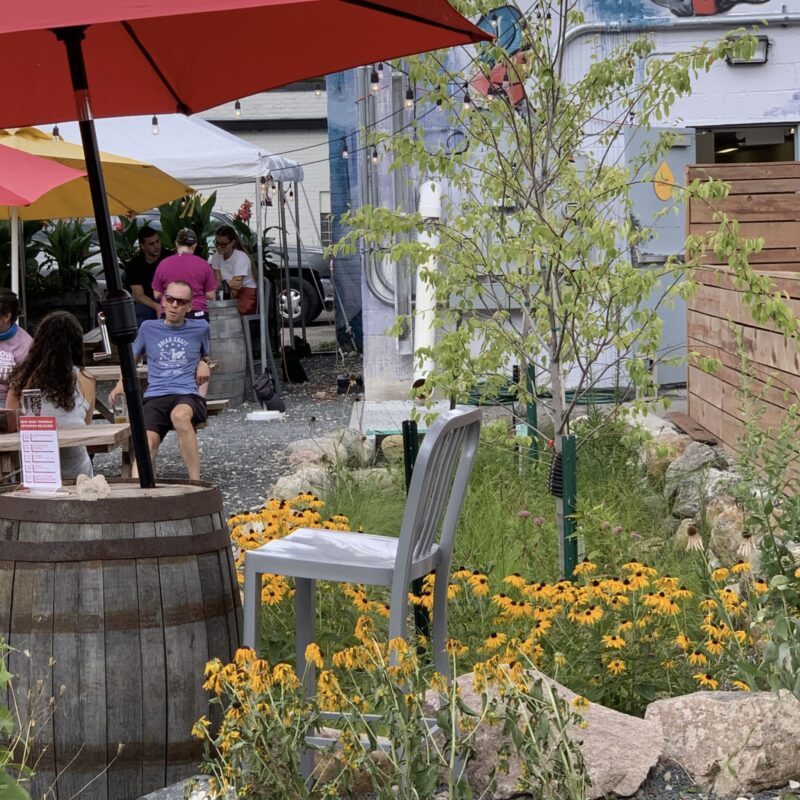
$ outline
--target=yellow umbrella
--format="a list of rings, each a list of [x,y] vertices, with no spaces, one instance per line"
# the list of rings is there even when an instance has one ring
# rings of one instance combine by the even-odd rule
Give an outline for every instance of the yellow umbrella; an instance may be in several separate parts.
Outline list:
[[[116,215],[127,215],[143,211],[189,194],[194,190],[154,166],[125,157],[101,153],[109,213]],[[52,190],[37,201],[19,209],[19,218],[30,220],[94,216],[88,178],[85,177]],[[84,152],[81,146],[63,141],[32,127],[0,130],[0,144],[55,161],[75,169],[85,170]]]

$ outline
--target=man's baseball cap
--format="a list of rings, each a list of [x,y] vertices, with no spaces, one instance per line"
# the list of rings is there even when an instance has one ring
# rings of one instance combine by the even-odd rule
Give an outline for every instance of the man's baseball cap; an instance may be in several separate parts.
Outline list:
[[[197,243],[197,236],[193,229],[187,228],[183,228],[178,231],[176,238],[176,244],[182,246],[190,246]]]

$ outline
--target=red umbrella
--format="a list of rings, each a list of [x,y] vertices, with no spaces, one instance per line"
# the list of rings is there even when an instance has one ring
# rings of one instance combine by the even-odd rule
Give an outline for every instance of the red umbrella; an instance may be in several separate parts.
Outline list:
[[[0,207],[14,208],[31,204],[56,187],[85,176],[86,173],[50,160],[31,155],[16,149],[0,146]]]
[[[27,3],[7,4],[0,18],[0,48],[7,64],[14,67],[0,72],[0,126],[9,127],[74,119],[75,109],[65,48],[51,31],[86,25],[83,49],[94,117],[177,112],[190,114],[235,98],[362,64],[492,38],[459,15],[443,0],[68,0],[37,0]]]
[[[445,0],[68,0],[36,0],[7,6],[0,17],[0,50],[11,69],[0,71],[0,128],[73,118],[77,109],[107,286],[104,307],[109,334],[118,347],[136,457],[142,488],[156,485],[146,437],[139,385],[130,345],[137,333],[133,302],[121,285],[92,117],[173,111],[189,113],[280,85],[362,64],[492,38],[456,13]],[[218,50],[207,43],[220,43]]]

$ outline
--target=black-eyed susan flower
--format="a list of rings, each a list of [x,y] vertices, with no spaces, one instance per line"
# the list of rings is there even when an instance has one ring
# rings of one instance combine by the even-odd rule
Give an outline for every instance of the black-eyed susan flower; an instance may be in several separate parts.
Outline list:
[[[488,637],[484,641],[484,649],[489,650],[496,650],[507,642],[507,635],[504,633],[495,631],[490,633]]]
[[[603,618],[604,613],[601,607],[597,605],[591,605],[586,608],[575,612],[575,619],[582,625],[593,625]]]
[[[702,538],[697,527],[693,525],[689,525],[687,528],[687,538],[686,551],[689,552],[703,550],[704,547]]]
[[[673,640],[674,644],[682,650],[687,650],[692,644],[690,639],[683,633],[679,633]]]
[[[571,702],[571,706],[577,710],[575,711],[583,711],[589,708],[590,704],[589,700],[585,697],[581,695],[576,695]]]
[[[671,595],[672,598],[677,600],[690,599],[694,594],[688,589],[682,585],[681,586],[672,590]]]
[[[741,574],[752,571],[752,565],[748,561],[740,560],[730,568],[733,574]]]
[[[615,634],[602,636],[602,642],[606,648],[618,650],[623,649],[626,645],[625,639],[620,636]]]
[[[461,565],[452,575],[453,578],[457,580],[466,580],[473,574],[471,570]]]
[[[619,675],[626,671],[626,664],[624,660],[620,659],[614,659],[608,662],[607,667],[608,671],[614,675]]]
[[[728,568],[724,567],[720,567],[712,571],[711,575],[712,579],[716,582],[722,582],[729,576],[730,572]]]
[[[739,691],[748,692],[752,691],[751,687],[746,683],[742,681],[738,680],[731,681],[731,686],[735,689]]]
[[[704,642],[703,645],[706,650],[713,655],[718,656],[723,652],[723,646],[719,639],[715,637],[712,637]]]
[[[456,638],[447,638],[445,644],[445,649],[448,655],[452,657],[459,657],[465,655],[469,652],[469,647],[465,645]]]
[[[479,572],[477,573],[473,573],[467,580],[471,590],[475,596],[485,596],[489,594],[489,586],[488,577],[484,574]]]
[[[699,684],[701,687],[705,687],[714,690],[718,687],[718,681],[709,674],[707,673],[701,673],[697,672],[692,676]]]
[[[597,568],[596,564],[588,560],[585,560],[574,567],[573,572],[574,576],[588,575],[595,572]]]
[[[526,580],[519,575],[520,574],[516,572],[508,576],[504,577],[503,582],[506,583],[514,588],[519,589],[526,585]]]
[[[755,594],[760,595],[764,594],[769,591],[769,586],[765,579],[761,578],[758,578],[753,581],[751,588]]]
[[[695,666],[705,666],[708,662],[708,658],[702,651],[695,649],[687,654],[687,659],[690,665]]]

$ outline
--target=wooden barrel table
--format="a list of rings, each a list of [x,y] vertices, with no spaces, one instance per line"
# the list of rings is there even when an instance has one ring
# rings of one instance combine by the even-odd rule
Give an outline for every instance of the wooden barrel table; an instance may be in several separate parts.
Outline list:
[[[243,403],[245,388],[246,357],[243,325],[234,299],[233,300],[209,301],[208,306],[211,331],[210,349],[212,358],[217,361],[217,365],[210,378],[207,399],[212,400],[228,399],[231,408]]]
[[[35,718],[37,771],[30,794],[40,798],[60,775],[48,800],[131,800],[196,772],[203,747],[190,736],[193,723],[209,711],[208,697],[202,688],[204,665],[212,657],[230,661],[240,643],[241,605],[228,532],[222,515],[220,490],[203,482],[163,481],[155,489],[141,489],[134,482],[111,481],[112,496],[98,501],[78,500],[74,485],[54,497],[22,493],[16,486],[0,490],[0,635],[10,644],[9,669],[15,677],[7,699],[10,708],[18,707],[23,722]]]

